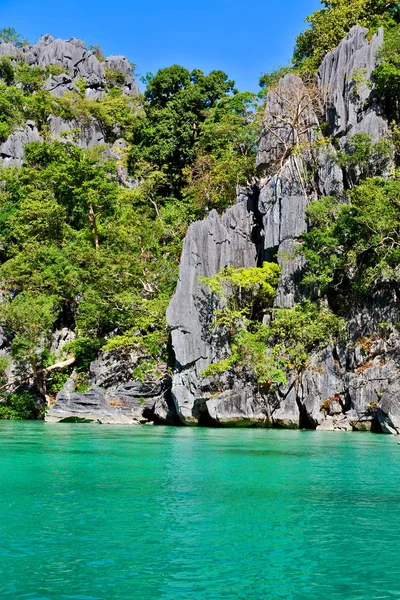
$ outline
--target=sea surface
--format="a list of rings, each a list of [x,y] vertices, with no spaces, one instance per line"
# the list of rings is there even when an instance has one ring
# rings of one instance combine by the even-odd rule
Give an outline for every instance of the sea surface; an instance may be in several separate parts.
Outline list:
[[[0,599],[25,600],[288,600],[307,599],[348,600],[400,598],[400,447],[392,436],[357,433],[346,434],[305,431],[202,429],[64,424],[52,425],[40,422],[0,422]]]

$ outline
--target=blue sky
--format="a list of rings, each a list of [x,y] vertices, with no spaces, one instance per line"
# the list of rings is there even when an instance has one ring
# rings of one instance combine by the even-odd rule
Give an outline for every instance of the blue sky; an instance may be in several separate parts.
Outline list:
[[[304,18],[322,6],[318,0],[254,0],[250,3],[243,0],[204,0],[200,3],[186,0],[119,0],[114,2],[102,0],[71,0],[64,2],[57,0],[0,0],[0,27],[13,26],[25,37],[34,42],[43,34],[50,33],[56,37],[68,38],[73,36],[82,39],[88,44],[98,43],[103,49],[105,54],[123,54],[138,66],[137,70],[140,75],[177,63],[190,69],[199,68],[206,72],[215,69],[222,69],[234,80],[240,90],[258,91],[258,78],[262,73],[284,65],[290,60],[296,35],[305,27]]]

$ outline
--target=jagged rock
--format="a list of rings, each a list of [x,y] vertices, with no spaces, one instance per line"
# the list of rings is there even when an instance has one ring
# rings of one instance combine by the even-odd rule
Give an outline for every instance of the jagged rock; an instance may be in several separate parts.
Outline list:
[[[127,142],[121,138],[115,141],[113,145],[105,154],[106,158],[112,158],[116,163],[117,176],[119,184],[130,189],[135,189],[140,185],[140,181],[136,179],[131,178],[128,174],[128,170],[126,166],[126,153],[128,146]]]
[[[34,46],[19,48],[10,43],[0,43],[0,56],[15,56],[31,65],[44,68],[50,65],[58,66],[64,69],[63,73],[49,76],[43,87],[58,98],[67,92],[79,92],[81,85],[77,86],[83,82],[86,89],[86,94],[89,98],[96,99],[103,97],[111,72],[121,75],[126,79],[118,82],[125,95],[134,96],[139,95],[139,88],[132,74],[132,68],[128,60],[122,56],[111,56],[103,61],[99,60],[94,52],[88,50],[84,42],[73,38],[67,40],[55,39],[49,35],[44,35]],[[106,133],[95,119],[86,118],[81,122],[74,120],[67,120],[52,115],[48,122],[50,132],[54,139],[72,142],[85,149],[106,142]],[[17,129],[0,147],[0,157],[4,166],[12,164],[22,164],[24,146],[29,142],[42,140],[34,124],[30,121],[26,127]],[[126,168],[118,165],[117,171],[121,184],[133,188],[137,183],[128,177]],[[119,135],[118,131],[114,131],[115,136]]]
[[[302,393],[301,402],[304,409],[304,414],[311,425],[317,426],[321,425],[324,420],[325,410],[329,413],[329,405],[334,401],[343,401],[344,385],[338,366],[333,356],[332,349],[329,347],[322,352],[313,356],[310,360],[310,367],[303,372],[301,381]]]
[[[101,352],[95,361],[90,364],[89,371],[89,378],[90,384],[96,387],[109,388],[119,385],[122,381],[130,381],[132,377],[132,372],[138,365],[140,355],[133,352],[115,351],[110,352]]]
[[[270,402],[270,417],[272,422],[275,427],[283,428],[298,429],[301,425],[301,417],[298,399],[298,382],[294,379],[288,386],[280,386],[274,395],[274,402]]]
[[[111,69],[117,73],[122,73],[125,77],[125,83],[123,87],[123,92],[127,95],[137,96],[140,92],[138,84],[136,82],[132,73],[132,66],[128,60],[123,56],[110,56],[106,58],[105,65],[106,69]]]
[[[385,390],[379,403],[377,413],[380,425],[384,433],[391,433],[397,435],[400,433],[400,381],[395,381]]]
[[[75,391],[76,379],[76,373],[73,373],[57,396],[55,403],[46,414],[46,421],[53,422],[91,421],[112,424],[138,424],[152,422],[176,424],[177,418],[173,403],[168,396],[168,382],[149,384],[143,384],[137,381],[133,381],[105,390],[98,387],[94,387],[88,391],[80,393]]]
[[[290,74],[280,80],[277,87],[268,94],[265,112],[265,116],[256,159],[256,166],[259,171],[272,175],[281,169],[290,152],[296,138],[300,144],[311,140],[310,134],[318,125],[318,120],[315,113],[312,100],[300,77]]]
[[[0,156],[3,166],[17,165],[21,165],[22,163],[24,152],[24,148],[26,144],[37,141],[43,141],[35,125],[32,121],[27,121],[25,128],[17,128],[0,147]]]
[[[80,147],[89,148],[99,144],[105,144],[105,135],[98,122],[94,119],[80,123],[74,120],[65,120],[60,117],[50,116],[48,122],[50,132],[53,138],[59,141],[66,142],[72,142]]]
[[[10,42],[4,42],[0,43],[0,56],[15,56],[22,55],[23,51],[12,43]]]
[[[297,240],[307,229],[306,208],[310,201],[317,197],[317,192],[326,194],[343,192],[343,178],[341,169],[336,166],[330,155],[333,149],[312,144],[320,137],[318,120],[316,110],[318,91],[312,88],[308,90],[298,76],[286,75],[279,83],[276,89],[269,93],[266,105],[264,124],[256,161],[257,166],[261,174],[258,208],[262,218],[265,254],[267,261],[277,257],[282,270],[275,306],[289,308],[300,299],[299,286],[303,262],[301,258],[293,252]],[[315,181],[312,185],[307,173],[311,165],[315,165],[313,175]],[[291,152],[295,143],[302,151]]]
[[[107,71],[113,71],[119,74],[123,74],[125,78],[123,89],[123,94],[135,96],[139,94],[139,89],[132,73],[132,67],[124,56],[111,56],[102,61],[98,59],[95,53],[87,49],[84,42],[75,38],[67,40],[55,39],[48,34],[41,37],[35,45],[21,48],[9,43],[0,43],[0,56],[17,56],[29,64],[38,66],[43,68],[49,65],[59,66],[66,71],[61,74],[50,77],[46,84],[46,88],[57,96],[65,92],[78,89],[73,81],[79,78],[83,80],[87,89],[88,95],[94,98],[99,98],[103,94],[107,81]]]
[[[53,334],[52,338],[53,337],[50,351],[55,354],[56,358],[60,357],[60,356],[65,345],[71,342],[75,339],[75,333],[71,330],[65,327],[60,330],[56,330]]]
[[[202,276],[212,277],[222,268],[228,265],[248,267],[257,265],[258,249],[256,242],[253,238],[255,226],[254,215],[254,200],[248,196],[247,199],[228,209],[220,218],[214,209],[206,219],[191,224],[184,243],[181,260],[177,287],[167,311],[167,320],[172,330],[172,342],[176,359],[176,372],[173,378],[172,393],[179,416],[184,423],[197,423],[204,406],[204,399],[198,395],[201,384],[201,371],[218,358],[227,350],[225,340],[218,340],[211,328],[213,319],[214,301],[203,283],[198,280]]]
[[[291,239],[283,241],[279,246],[279,251],[277,256],[277,260],[281,270],[280,279],[276,294],[275,302],[275,306],[282,308],[292,308],[294,304],[302,299],[302,295],[300,293],[299,284],[302,278],[303,270],[305,263],[304,258],[299,251],[299,243]]]
[[[388,126],[386,119],[381,115],[378,102],[369,84],[371,75],[378,63],[378,51],[383,42],[383,28],[379,29],[370,42],[367,40],[368,30],[356,24],[348,33],[339,45],[325,56],[318,72],[318,83],[327,108],[329,135],[341,137],[341,144],[344,145],[346,137],[358,133],[369,133],[375,141],[387,134]]]
[[[79,89],[75,83],[73,78],[71,75],[63,74],[58,75],[49,76],[43,88],[52,93],[57,98],[61,97],[64,93],[69,92],[78,92]]]
[[[260,396],[254,388],[242,382],[237,381],[233,388],[224,391],[206,401],[207,410],[210,418],[217,424],[223,426],[246,427],[253,426],[266,427],[271,426],[271,422],[268,418],[265,405]]]
[[[262,216],[264,233],[264,244],[266,249],[271,249],[279,247],[280,243],[286,240],[300,237],[307,229],[307,225],[305,212],[308,202],[308,198],[299,175],[295,157],[290,157],[286,162],[279,175],[272,177],[260,189],[258,208]]]
[[[122,403],[116,402],[110,404],[107,400],[103,390],[96,388],[83,393],[74,393],[66,392],[64,395],[61,391],[57,396],[56,402],[47,413],[45,419],[48,422],[98,422],[110,424],[135,424],[139,422],[136,417],[136,410],[132,415],[127,412],[122,412]]]

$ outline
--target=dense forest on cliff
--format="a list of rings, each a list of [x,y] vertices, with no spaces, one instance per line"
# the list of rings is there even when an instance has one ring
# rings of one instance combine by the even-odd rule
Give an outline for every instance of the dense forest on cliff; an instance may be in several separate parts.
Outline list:
[[[39,416],[44,407],[36,399],[55,396],[75,368],[80,391],[86,389],[89,365],[101,352],[135,356],[131,377],[141,380],[161,380],[172,366],[165,312],[176,285],[183,240],[189,224],[216,209],[219,213],[236,202],[237,186],[250,187],[261,174],[255,167],[266,99],[276,87],[280,77],[288,72],[300,75],[305,85],[309,103],[318,111],[314,75],[321,61],[356,23],[367,27],[372,35],[383,25],[386,39],[370,84],[381,100],[391,127],[386,138],[375,142],[367,133],[354,136],[343,148],[337,144],[335,161],[345,174],[345,191],[341,197],[319,197],[306,208],[311,227],[303,237],[301,251],[306,260],[304,283],[308,290],[308,300],[293,308],[272,309],[280,269],[272,261],[254,273],[231,269],[206,282],[217,296],[236,289],[219,313],[217,326],[230,330],[231,356],[211,366],[205,376],[214,375],[241,365],[253,370],[261,386],[284,383],[287,369],[302,369],[311,351],[325,344],[345,328],[347,308],[366,296],[397,287],[400,264],[400,162],[400,18],[398,5],[377,0],[325,1],[322,8],[307,19],[309,27],[298,36],[292,65],[260,78],[260,95],[239,91],[223,71],[204,72],[175,65],[146,76],[144,94],[126,94],[127,75],[105,59],[99,47],[90,50],[99,62],[106,65],[102,94],[89,95],[87,81],[77,76],[72,87],[61,95],[54,94],[47,82],[60,80],[64,68],[56,62],[42,66],[23,59],[28,43],[10,28],[1,32],[2,45],[19,49],[0,57],[0,141],[3,145],[28,123],[37,138],[24,144],[22,164],[2,164],[0,176],[0,284],[2,292],[0,315],[6,350],[0,358],[2,375],[0,418]],[[100,144],[81,144],[85,131],[101,131]],[[54,342],[54,331],[70,331],[61,351]],[[351,83],[355,94],[365,75],[360,71]],[[322,126],[315,144],[330,144]],[[52,125],[56,121],[73,124],[59,132]],[[303,152],[304,144],[300,139],[289,152]]]

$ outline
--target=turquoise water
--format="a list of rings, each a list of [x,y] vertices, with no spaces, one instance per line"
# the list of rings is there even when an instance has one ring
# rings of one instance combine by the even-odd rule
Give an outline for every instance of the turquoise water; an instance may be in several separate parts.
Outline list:
[[[400,598],[400,447],[392,436],[285,431],[125,427],[0,422],[0,599],[27,600],[155,600],[212,600],[343,599],[350,600]]]

